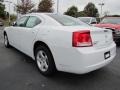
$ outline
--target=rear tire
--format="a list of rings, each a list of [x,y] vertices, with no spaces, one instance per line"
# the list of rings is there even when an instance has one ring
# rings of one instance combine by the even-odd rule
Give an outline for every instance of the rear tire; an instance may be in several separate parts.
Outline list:
[[[37,66],[41,74],[45,75],[46,76],[50,76],[54,74],[56,70],[56,69],[53,57],[51,53],[47,47],[43,46],[38,46],[35,51],[35,58]]]
[[[10,46],[9,41],[6,33],[4,36],[4,44],[6,48],[9,48]]]

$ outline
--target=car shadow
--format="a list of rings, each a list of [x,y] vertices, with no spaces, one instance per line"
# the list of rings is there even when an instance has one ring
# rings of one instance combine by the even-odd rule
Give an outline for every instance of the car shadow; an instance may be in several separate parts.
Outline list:
[[[20,59],[23,61],[27,63],[31,63],[31,64],[35,65],[35,61],[30,57],[22,52],[11,46],[10,47],[9,49],[13,51],[15,53],[20,55],[23,59]]]
[[[91,82],[91,78],[93,80],[99,80],[99,78],[103,78],[104,80],[104,76],[109,75],[110,71],[109,72],[109,68],[105,67],[104,68],[97,70],[94,71],[86,74],[78,75],[80,74],[75,74],[64,72],[56,71],[58,72],[54,73],[56,74],[50,77],[45,77],[51,81],[57,82],[56,81],[60,83],[63,83],[64,80],[67,84],[68,83],[70,82],[71,85],[71,82],[75,84],[75,83],[79,82],[80,83],[79,81],[81,81],[81,84],[83,82],[87,82],[88,81],[89,83],[89,79]],[[24,59],[20,59],[27,64],[29,64],[30,67],[35,67],[36,72],[39,72],[39,71],[34,60],[28,56],[14,48],[15,47],[13,47],[9,49],[13,51],[13,52],[18,54],[22,56],[21,57]],[[40,73],[38,74],[42,75]]]

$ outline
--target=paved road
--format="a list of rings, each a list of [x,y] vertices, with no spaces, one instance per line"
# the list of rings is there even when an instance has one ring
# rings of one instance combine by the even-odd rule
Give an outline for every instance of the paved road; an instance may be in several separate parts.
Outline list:
[[[3,37],[1,37],[2,30],[0,30],[0,90],[120,90],[120,50],[118,47],[117,49],[117,53],[118,53],[114,61],[109,65],[101,69],[90,73],[85,75],[76,75],[67,73],[59,72],[53,77],[49,78],[47,78],[41,75],[36,67],[35,63],[28,57],[22,53],[13,48],[7,49],[4,47],[3,42]]]

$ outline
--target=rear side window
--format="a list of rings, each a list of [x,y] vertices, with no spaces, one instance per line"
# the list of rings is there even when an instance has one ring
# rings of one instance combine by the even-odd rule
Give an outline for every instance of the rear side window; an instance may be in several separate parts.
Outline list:
[[[26,27],[31,28],[41,23],[41,21],[38,17],[32,16],[30,16],[26,24]]]
[[[25,27],[25,25],[29,17],[25,16],[23,17],[21,17],[18,21],[17,19],[16,26],[22,27]]]
[[[84,23],[79,20],[78,20],[75,18],[68,16],[64,15],[52,14],[47,15],[51,17],[61,24],[65,26],[75,26],[84,25],[88,25]]]
[[[86,23],[89,23],[91,19],[92,18],[86,18],[83,17],[79,18],[80,20]]]
[[[95,18],[94,18],[90,21],[93,22],[97,22]]]

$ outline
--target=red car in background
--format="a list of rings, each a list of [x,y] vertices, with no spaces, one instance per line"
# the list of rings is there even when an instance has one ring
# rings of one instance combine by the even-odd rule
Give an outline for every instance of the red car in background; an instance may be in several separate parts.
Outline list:
[[[120,17],[105,17],[99,24],[95,24],[96,27],[98,27],[112,30],[113,32],[114,41],[115,41],[117,45],[120,45]]]

